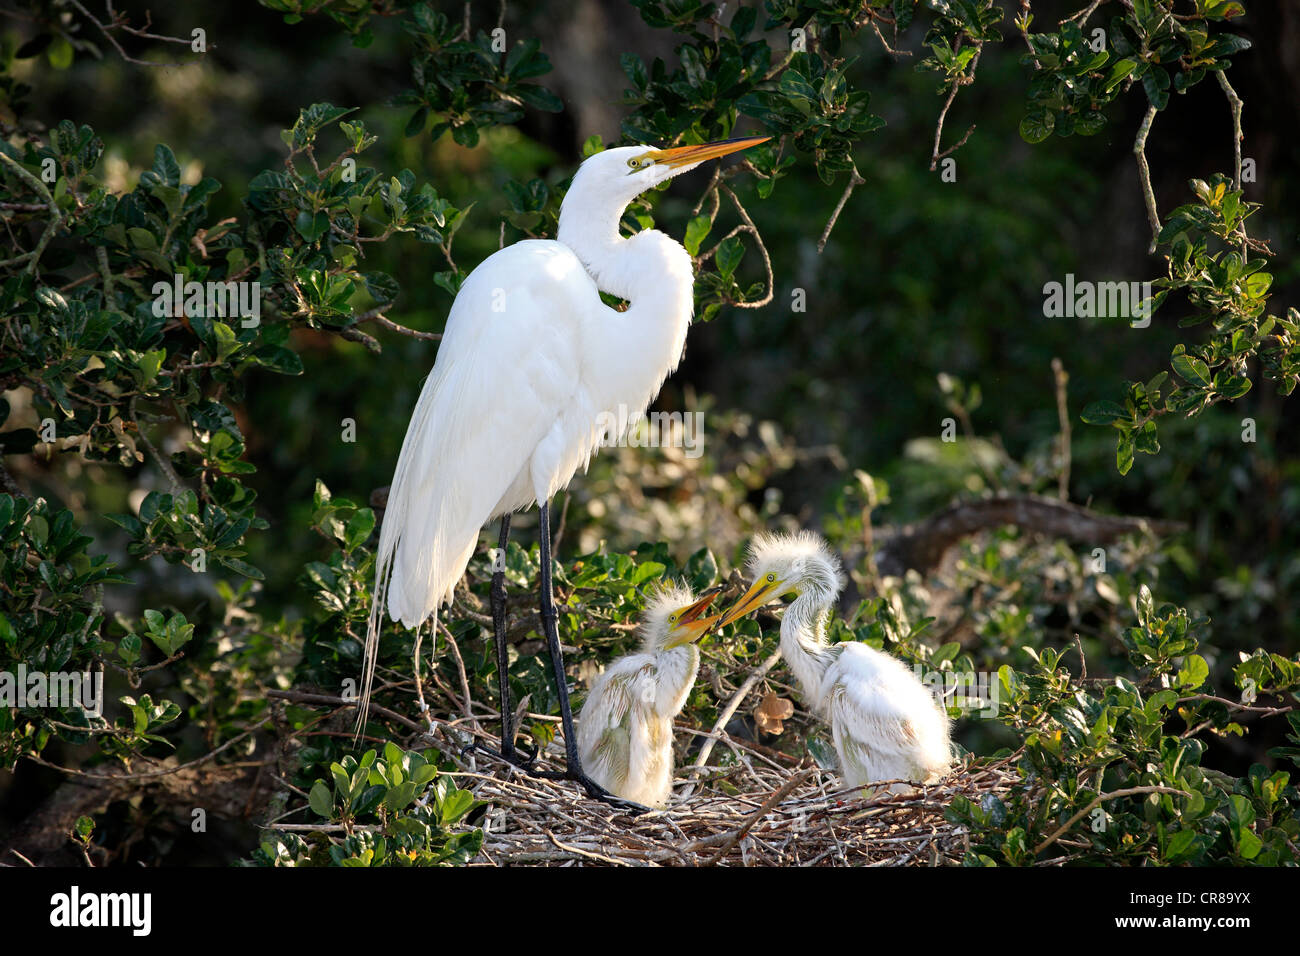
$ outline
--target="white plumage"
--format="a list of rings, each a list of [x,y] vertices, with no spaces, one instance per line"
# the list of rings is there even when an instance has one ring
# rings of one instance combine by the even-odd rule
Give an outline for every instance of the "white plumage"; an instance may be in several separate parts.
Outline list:
[[[948,716],[925,686],[900,660],[860,642],[827,643],[824,622],[845,584],[839,561],[820,537],[807,531],[792,535],[761,535],[752,542],[747,568],[754,584],[723,616],[720,623],[728,623],[785,594],[798,595],[783,613],[780,649],[810,709],[829,724],[845,783],[855,787],[892,779],[931,783],[946,773],[951,761]],[[905,784],[893,784],[892,790],[910,790]]]
[[[661,150],[633,146],[606,150],[582,163],[562,204],[557,240],[523,240],[490,256],[467,276],[451,308],[435,362],[411,418],[390,487],[376,558],[376,582],[365,647],[360,715],[366,714],[383,611],[409,627],[436,626],[437,608],[449,600],[474,551],[481,528],[491,519],[547,501],[587,464],[604,436],[642,414],[680,360],[693,309],[693,262],[683,246],[655,229],[624,238],[618,228],[624,209],[637,195],[709,159],[761,142],[762,138]],[[600,290],[630,301],[625,312],[604,305]],[[561,687],[562,714],[568,721],[567,695]]]
[[[636,652],[618,658],[593,680],[577,724],[578,743],[583,769],[594,781],[616,796],[650,807],[666,806],[671,790],[673,767],[673,719],[682,709],[698,672],[699,652],[695,643],[718,619],[698,617],[716,595],[711,594],[699,599],[687,588],[673,585],[654,595],[648,602],[642,621],[642,647]]]

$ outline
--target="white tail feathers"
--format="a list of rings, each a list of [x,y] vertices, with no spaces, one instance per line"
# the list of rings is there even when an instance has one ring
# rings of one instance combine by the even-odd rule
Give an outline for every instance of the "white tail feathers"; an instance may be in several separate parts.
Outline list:
[[[374,590],[364,643],[358,733],[368,714],[384,612],[412,629],[432,618],[431,631],[436,651],[437,609],[450,598],[473,553],[481,524],[488,517],[473,491],[473,477],[452,465],[449,442],[459,442],[461,429],[451,425],[433,429],[432,424],[452,418],[444,407],[451,396],[444,376],[436,368],[425,384],[409,424],[390,487],[376,554]]]

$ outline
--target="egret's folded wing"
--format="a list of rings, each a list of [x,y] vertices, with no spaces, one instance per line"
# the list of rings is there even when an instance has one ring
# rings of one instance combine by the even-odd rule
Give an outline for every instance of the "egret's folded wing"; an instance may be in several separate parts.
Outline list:
[[[546,442],[554,443],[558,416],[573,406],[579,389],[582,344],[575,332],[581,309],[602,308],[596,289],[573,253],[555,242],[525,241],[496,252],[467,277],[451,309],[435,363],[412,414],[389,491],[376,560],[375,587],[365,649],[361,713],[368,701],[383,610],[410,627],[419,627],[449,598],[473,553],[482,526],[495,515],[529,505],[535,483],[529,473],[535,451]]]
[[[613,664],[594,681],[579,716],[577,731],[579,750],[583,766],[595,779],[617,785],[627,780],[632,742],[633,697],[638,676],[645,667],[637,660],[623,658]]]
[[[899,760],[927,773],[942,769],[949,761],[949,751],[946,714],[939,708],[930,691],[911,674],[901,662],[865,646],[848,643],[840,657],[827,673],[828,711],[832,727],[840,736],[855,743],[871,762],[892,764]]]
[[[841,681],[834,686],[829,695],[829,711],[832,727],[839,727],[852,739],[882,757],[897,757],[908,753],[916,747],[918,731],[911,714],[894,707],[892,702],[877,693],[868,685],[849,683]]]
[[[414,628],[449,597],[473,552],[480,530],[516,484],[532,489],[526,473],[535,450],[551,433],[559,415],[573,404],[579,386],[580,346],[573,334],[574,302],[589,279],[564,270],[581,269],[575,257],[554,243],[528,242],[513,245],[489,258],[467,278],[452,308],[436,362],[413,412],[392,482],[380,538],[379,572],[391,571],[387,584],[387,605],[391,616]],[[526,494],[513,506],[524,507],[531,498]],[[599,303],[593,286],[589,296]]]

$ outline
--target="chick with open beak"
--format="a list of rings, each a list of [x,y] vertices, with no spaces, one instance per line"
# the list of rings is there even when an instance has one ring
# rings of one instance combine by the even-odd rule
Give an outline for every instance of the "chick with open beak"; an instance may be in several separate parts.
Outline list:
[[[619,797],[650,807],[665,807],[670,796],[673,770],[672,720],[683,708],[699,668],[698,642],[719,623],[720,615],[706,614],[720,589],[714,588],[699,597],[683,586],[668,586],[650,597],[642,618],[640,650],[617,659],[595,678],[578,718],[577,735],[582,766],[595,782]]]
[[[944,708],[904,662],[861,641],[828,642],[826,626],[845,584],[839,559],[821,536],[806,531],[795,534],[762,534],[751,543],[747,569],[753,584],[720,618],[719,624],[729,623],[789,594],[795,598],[781,613],[780,651],[808,709],[828,724],[845,784],[854,787],[882,784],[897,792],[909,790],[912,783],[933,783],[947,773],[952,761],[949,720]]]

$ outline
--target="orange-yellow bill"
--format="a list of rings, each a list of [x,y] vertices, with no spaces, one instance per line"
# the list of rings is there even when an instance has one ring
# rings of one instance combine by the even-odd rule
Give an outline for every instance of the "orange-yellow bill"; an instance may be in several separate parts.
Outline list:
[[[673,627],[671,639],[666,646],[673,647],[697,641],[701,638],[718,623],[720,615],[701,617],[716,598],[721,589],[713,588],[697,600],[680,611]]]
[[[766,142],[770,136],[737,138],[705,144],[686,146],[654,151],[647,154],[654,162],[675,168],[693,164],[716,158]]]
[[[777,595],[779,583],[769,582],[765,579],[761,579],[753,584],[729,609],[722,614],[718,623],[720,627],[745,616],[770,602]]]

